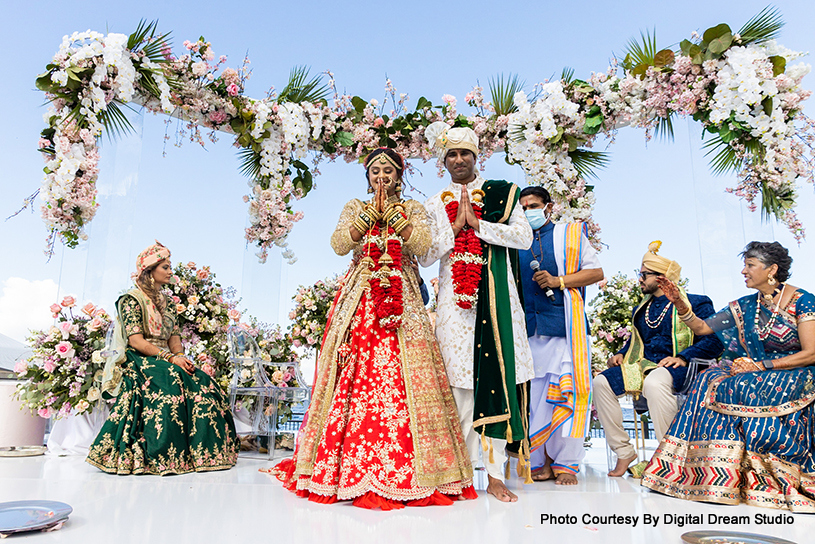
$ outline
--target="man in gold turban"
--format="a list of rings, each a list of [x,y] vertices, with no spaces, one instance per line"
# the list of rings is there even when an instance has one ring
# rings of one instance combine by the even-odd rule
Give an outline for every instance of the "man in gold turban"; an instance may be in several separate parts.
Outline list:
[[[692,359],[705,360],[716,359],[724,347],[715,335],[695,338],[692,332],[678,317],[676,309],[665,297],[656,280],[657,276],[664,276],[676,283],[680,280],[681,266],[676,262],[658,254],[662,242],[651,242],[643,258],[639,276],[639,285],[645,297],[633,311],[631,336],[621,350],[608,360],[608,369],[594,378],[594,403],[608,443],[617,456],[617,466],[609,472],[609,476],[623,476],[631,463],[637,459],[637,454],[623,426],[622,410],[616,398],[626,393],[644,397],[654,426],[655,439],[660,440],[666,432],[678,410],[675,391],[681,391],[685,383],[689,363]],[[708,318],[715,312],[710,297],[702,295],[686,294],[695,314]]]
[[[456,403],[465,440],[473,465],[482,457],[490,480],[486,491],[504,502],[515,502],[518,498],[504,484],[505,446],[507,442],[526,442],[526,409],[516,387],[535,376],[517,284],[517,250],[529,248],[532,240],[532,231],[518,202],[520,191],[516,185],[502,180],[483,180],[477,169],[478,137],[472,129],[465,127],[451,127],[441,121],[430,125],[425,133],[430,145],[439,155],[451,177],[450,184],[425,202],[433,239],[429,252],[419,258],[420,263],[427,267],[438,261],[440,265],[438,302],[435,332]],[[528,476],[528,446],[522,459]],[[462,268],[469,270],[464,275],[457,271]],[[454,270],[453,263],[465,263]]]

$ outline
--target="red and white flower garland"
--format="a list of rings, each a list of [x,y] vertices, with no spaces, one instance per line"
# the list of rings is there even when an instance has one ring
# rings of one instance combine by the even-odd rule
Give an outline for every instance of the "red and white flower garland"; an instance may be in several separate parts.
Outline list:
[[[481,277],[481,273],[484,262],[481,240],[477,237],[473,229],[466,225],[455,238],[455,244],[450,256],[452,267],[452,276],[454,293],[453,298],[456,304],[463,309],[472,309],[477,299],[477,293]],[[459,204],[455,199],[453,193],[447,191],[441,195],[451,225],[455,222]],[[480,220],[483,212],[483,191],[477,190],[473,192],[472,205],[476,217]]]
[[[372,275],[369,280],[372,299],[380,325],[385,329],[396,330],[401,326],[403,310],[402,253],[402,241],[392,227],[388,226],[383,236],[379,222],[365,233],[365,242],[363,248],[363,255],[370,257],[373,261]]]

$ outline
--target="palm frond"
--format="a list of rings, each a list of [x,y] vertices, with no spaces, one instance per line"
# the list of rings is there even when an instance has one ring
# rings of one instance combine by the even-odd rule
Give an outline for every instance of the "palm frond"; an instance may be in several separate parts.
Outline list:
[[[633,38],[630,39],[624,51],[624,57],[630,60],[629,64],[632,68],[640,64],[649,65],[653,65],[657,51],[656,38],[656,31],[654,28],[653,32],[648,30],[640,33],[641,42]]]
[[[716,133],[706,142],[702,146],[705,151],[705,156],[713,156],[710,161],[710,165],[712,170],[715,175],[720,175],[735,172],[741,167],[742,161],[737,155],[735,150]],[[754,139],[743,142],[749,154],[759,158],[763,156],[764,152],[764,147],[758,140]]]
[[[777,192],[770,188],[766,183],[761,183],[761,216],[763,221],[768,221],[773,216],[780,219],[784,211],[795,205],[795,193],[791,190],[786,190],[782,192]]]
[[[783,20],[780,12],[777,8],[768,5],[758,14],[749,20],[738,32],[740,36],[742,44],[759,43],[778,37],[781,29],[785,24]]]
[[[610,161],[610,154],[606,152],[597,151],[585,149],[577,149],[569,154],[573,165],[581,177],[586,178],[593,178],[597,179],[599,177],[596,171],[606,167]]]
[[[672,123],[672,117],[669,113],[668,117],[660,118],[655,129],[655,136],[662,141],[666,142],[670,142],[674,141],[674,131]]]
[[[127,48],[134,52],[141,51],[151,62],[158,63],[168,62],[164,56],[163,50],[172,46],[171,39],[171,32],[160,35],[156,35],[157,29],[158,21],[147,22],[146,20],[142,19],[134,32],[128,37]]]
[[[117,102],[113,101],[107,105],[107,109],[98,115],[100,123],[104,126],[107,133],[109,141],[113,141],[114,138],[120,138],[130,133],[134,130],[132,125],[122,109],[122,106],[132,110],[128,105],[121,105]]]
[[[570,67],[564,67],[561,74],[561,78],[560,78],[564,85],[568,85],[573,81],[574,77],[574,69]]]
[[[489,84],[492,106],[494,107],[496,115],[500,116],[509,114],[517,111],[517,107],[514,102],[514,98],[515,94],[523,89],[526,81],[520,81],[517,74],[511,74],[505,79],[503,73],[499,77],[490,79]]]
[[[330,91],[329,87],[322,83],[323,75],[321,74],[309,79],[309,68],[304,66],[298,66],[291,69],[288,83],[278,97],[278,102],[292,102],[296,103],[305,102],[316,102],[327,99]]]
[[[245,148],[241,148],[237,153],[240,165],[239,168],[240,173],[254,180],[260,177],[261,164],[260,161],[260,154],[255,152],[250,146]]]

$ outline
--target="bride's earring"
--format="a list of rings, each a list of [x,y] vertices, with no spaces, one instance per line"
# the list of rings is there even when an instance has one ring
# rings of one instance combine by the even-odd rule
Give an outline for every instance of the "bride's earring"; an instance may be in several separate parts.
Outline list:
[[[778,282],[777,281],[772,274],[770,274],[767,281],[770,286],[773,286],[777,285]]]

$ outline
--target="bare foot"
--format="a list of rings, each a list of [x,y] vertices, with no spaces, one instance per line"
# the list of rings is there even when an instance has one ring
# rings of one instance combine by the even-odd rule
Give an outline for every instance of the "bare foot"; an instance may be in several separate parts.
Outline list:
[[[509,490],[502,481],[488,475],[488,486],[486,491],[502,502],[517,502],[518,497]]]
[[[608,475],[612,477],[622,477],[626,472],[629,465],[637,459],[636,455],[628,459],[618,458],[615,468],[613,470],[609,471]]]
[[[556,477],[551,467],[546,465],[539,470],[532,472],[532,480],[536,482],[540,482],[550,480]]]
[[[558,473],[554,483],[557,485],[576,485],[578,482],[576,475],[568,473]]]

